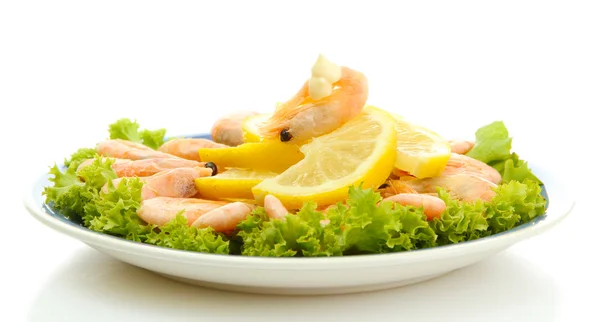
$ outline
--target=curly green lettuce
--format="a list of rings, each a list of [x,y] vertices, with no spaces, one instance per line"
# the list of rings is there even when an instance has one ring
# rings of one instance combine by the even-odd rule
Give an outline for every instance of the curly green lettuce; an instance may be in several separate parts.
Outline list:
[[[316,211],[315,203],[306,203],[298,213],[294,215],[288,214],[284,220],[270,220],[261,206],[237,226],[239,230],[237,235],[243,242],[241,254],[248,256],[266,256],[283,257],[304,256],[308,257],[315,256],[328,256],[341,255],[341,249],[330,227],[320,224],[325,218],[322,212]]]
[[[316,210],[316,206],[313,202],[306,203],[296,215],[287,215],[284,220],[269,220],[261,207],[238,225],[238,236],[242,238],[242,255],[259,256],[334,256],[358,254],[384,253],[430,247],[434,246],[436,237],[434,231],[428,224],[422,209],[401,206],[388,201],[382,202],[381,196],[372,190],[350,187],[347,206],[340,204],[329,209],[326,213]]]
[[[446,203],[446,208],[439,218],[435,218],[429,222],[438,237],[437,244],[440,245],[452,244],[484,237],[489,235],[488,229],[489,225],[485,217],[486,205],[481,201],[469,203],[451,199],[450,195],[445,191],[440,189],[438,193],[439,197]]]
[[[51,176],[48,180],[54,184],[44,188],[42,195],[46,195],[46,203],[50,205],[55,209],[59,211],[66,217],[73,220],[80,221],[84,211],[84,207],[93,197],[94,191],[87,186],[79,178],[75,173],[77,168],[74,163],[63,172],[55,165],[48,171]]]
[[[525,179],[523,182],[513,181],[498,186],[496,190],[497,194],[488,205],[486,211],[486,217],[488,221],[490,233],[494,234],[511,229],[518,225],[528,222],[545,213],[547,204],[546,200],[541,194],[542,189],[536,181]]]
[[[158,229],[153,229],[147,234],[145,242],[149,244],[170,248],[189,251],[220,254],[229,254],[229,242],[225,236],[221,234],[217,234],[212,228],[202,228],[188,227],[186,218],[179,214],[174,219]]]
[[[67,167],[71,166],[72,163],[76,169],[83,161],[94,158],[97,154],[97,153],[96,149],[90,148],[81,148],[71,155],[69,159],[65,159],[63,164]]]
[[[375,192],[371,189],[363,189],[351,187],[349,192],[348,207],[343,212],[340,206],[331,214],[331,222],[342,229],[342,239],[345,254],[356,254],[383,253],[429,247],[434,246],[436,237],[433,230],[429,226],[422,209],[409,206],[404,206],[388,201],[382,201],[380,194]]]
[[[85,206],[93,200],[97,194],[99,189],[110,179],[117,177],[111,167],[114,160],[100,157],[97,154],[94,160],[89,166],[78,169],[80,162],[71,162],[65,171],[61,171],[56,164],[51,169],[49,173],[52,177],[48,179],[54,184],[44,189],[43,193],[46,197],[46,202],[53,205],[54,208],[60,211],[69,218],[77,220],[82,220],[85,216]]]
[[[110,181],[107,186],[106,190],[102,190],[86,205],[85,209],[86,213],[84,217],[84,221],[91,230],[122,237],[130,240],[139,241],[144,240],[146,235],[150,232],[151,227],[147,224],[138,216],[137,211],[140,207],[142,182],[139,178],[123,178],[116,187]]]
[[[109,139],[120,139],[143,144],[153,149],[159,148],[165,141],[166,129],[150,130],[144,129],[140,131],[140,125],[135,121],[126,118],[118,119],[115,123],[109,125]]]

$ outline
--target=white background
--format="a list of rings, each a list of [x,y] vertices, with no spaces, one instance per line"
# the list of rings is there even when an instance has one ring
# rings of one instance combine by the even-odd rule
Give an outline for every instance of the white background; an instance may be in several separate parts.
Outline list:
[[[0,229],[0,304],[3,321],[167,321],[231,319],[246,320],[362,320],[459,321],[597,321],[598,257],[598,144],[597,118],[591,116],[600,108],[600,9],[595,1],[415,1],[411,3],[386,1],[302,1],[227,1],[0,1],[0,100],[2,225]],[[107,125],[122,117],[136,118],[146,128],[166,127],[171,134],[205,132],[219,115],[236,110],[272,111],[275,102],[286,99],[300,87],[318,53],[365,73],[370,80],[370,102],[432,128],[447,137],[470,137],[478,127],[494,120],[504,120],[514,138],[514,149],[533,163],[551,167],[577,190],[577,206],[566,221],[551,232],[521,243],[484,262],[425,283],[399,289],[346,296],[289,298],[245,295],[202,289],[176,283],[114,260],[33,220],[22,205],[22,198],[31,180],[48,170],[48,166],[84,146],[90,146],[107,137]]]

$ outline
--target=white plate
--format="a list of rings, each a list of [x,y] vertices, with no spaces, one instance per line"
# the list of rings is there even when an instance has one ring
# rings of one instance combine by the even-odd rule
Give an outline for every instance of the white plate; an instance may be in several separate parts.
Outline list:
[[[483,260],[521,241],[544,232],[564,219],[575,204],[569,193],[566,182],[560,179],[558,171],[553,172],[531,164],[537,176],[544,182],[549,201],[547,213],[533,221],[500,234],[458,244],[400,253],[322,258],[272,258],[206,254],[176,250],[134,242],[92,231],[77,225],[43,207],[44,199],[41,194],[44,186],[49,186],[48,175],[42,176],[32,185],[25,198],[25,206],[36,219],[53,229],[77,239],[100,251],[125,262],[183,282],[220,289],[256,293],[285,294],[338,294],[392,288],[427,280]]]

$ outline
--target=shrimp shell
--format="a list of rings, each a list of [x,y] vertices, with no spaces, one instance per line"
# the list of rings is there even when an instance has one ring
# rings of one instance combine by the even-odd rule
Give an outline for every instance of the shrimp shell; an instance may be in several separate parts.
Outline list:
[[[435,218],[439,218],[446,208],[444,201],[437,197],[426,194],[401,193],[389,197],[384,199],[384,201],[392,201],[400,204],[406,206],[422,207],[425,215],[426,215],[428,220],[431,220]]]
[[[173,157],[174,158],[155,158],[138,160],[120,159],[115,159],[111,166],[118,177],[144,177],[151,176],[160,172],[172,169],[181,168],[203,167],[205,164],[195,161],[182,159]],[[81,163],[78,170],[93,163],[94,159],[90,159]]]
[[[183,215],[187,220],[187,225],[190,226],[201,216],[227,204],[227,202],[219,201],[206,200],[194,198],[181,198],[158,197],[142,201],[141,206],[137,212],[139,217],[147,223],[153,225],[162,226],[175,218],[177,214],[183,211]]]
[[[166,153],[185,159],[189,160],[200,161],[199,150],[201,148],[223,148],[228,146],[221,144],[215,142],[207,139],[199,138],[182,138],[178,139],[173,139],[166,142],[161,146],[159,147],[158,151]]]
[[[99,155],[107,157],[122,159],[137,160],[156,158],[177,158],[173,155],[154,150],[142,144],[119,139],[113,139],[98,143],[96,149]]]
[[[242,126],[244,121],[251,116],[258,115],[259,113],[251,111],[241,111],[229,114],[217,120],[213,125],[211,131],[211,135],[214,141],[229,146],[236,146],[244,143],[243,132]]]
[[[210,227],[219,232],[226,232],[234,230],[239,222],[245,219],[252,212],[253,208],[252,206],[241,202],[234,202],[213,210],[200,216],[192,225],[192,227],[205,228]]]

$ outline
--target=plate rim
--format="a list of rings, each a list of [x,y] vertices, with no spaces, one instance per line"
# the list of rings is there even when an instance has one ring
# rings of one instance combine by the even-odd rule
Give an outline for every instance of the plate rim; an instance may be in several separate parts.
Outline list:
[[[27,186],[23,202],[30,215],[43,224],[58,232],[85,243],[126,253],[183,263],[220,267],[240,267],[256,269],[315,270],[324,270],[345,268],[352,269],[360,267],[378,267],[418,262],[449,257],[459,254],[469,253],[478,249],[486,249],[504,244],[508,247],[520,241],[542,233],[560,223],[570,214],[576,203],[569,181],[558,171],[552,171],[548,168],[529,162],[530,167],[544,180],[549,206],[543,218],[535,222],[526,223],[501,233],[469,241],[423,249],[381,254],[370,254],[346,256],[318,257],[266,257],[203,253],[174,249],[132,241],[90,230],[86,227],[69,224],[55,217],[45,209],[43,205],[38,205],[34,196],[49,182],[47,173],[37,177]],[[543,178],[543,173],[551,173],[553,177]]]

